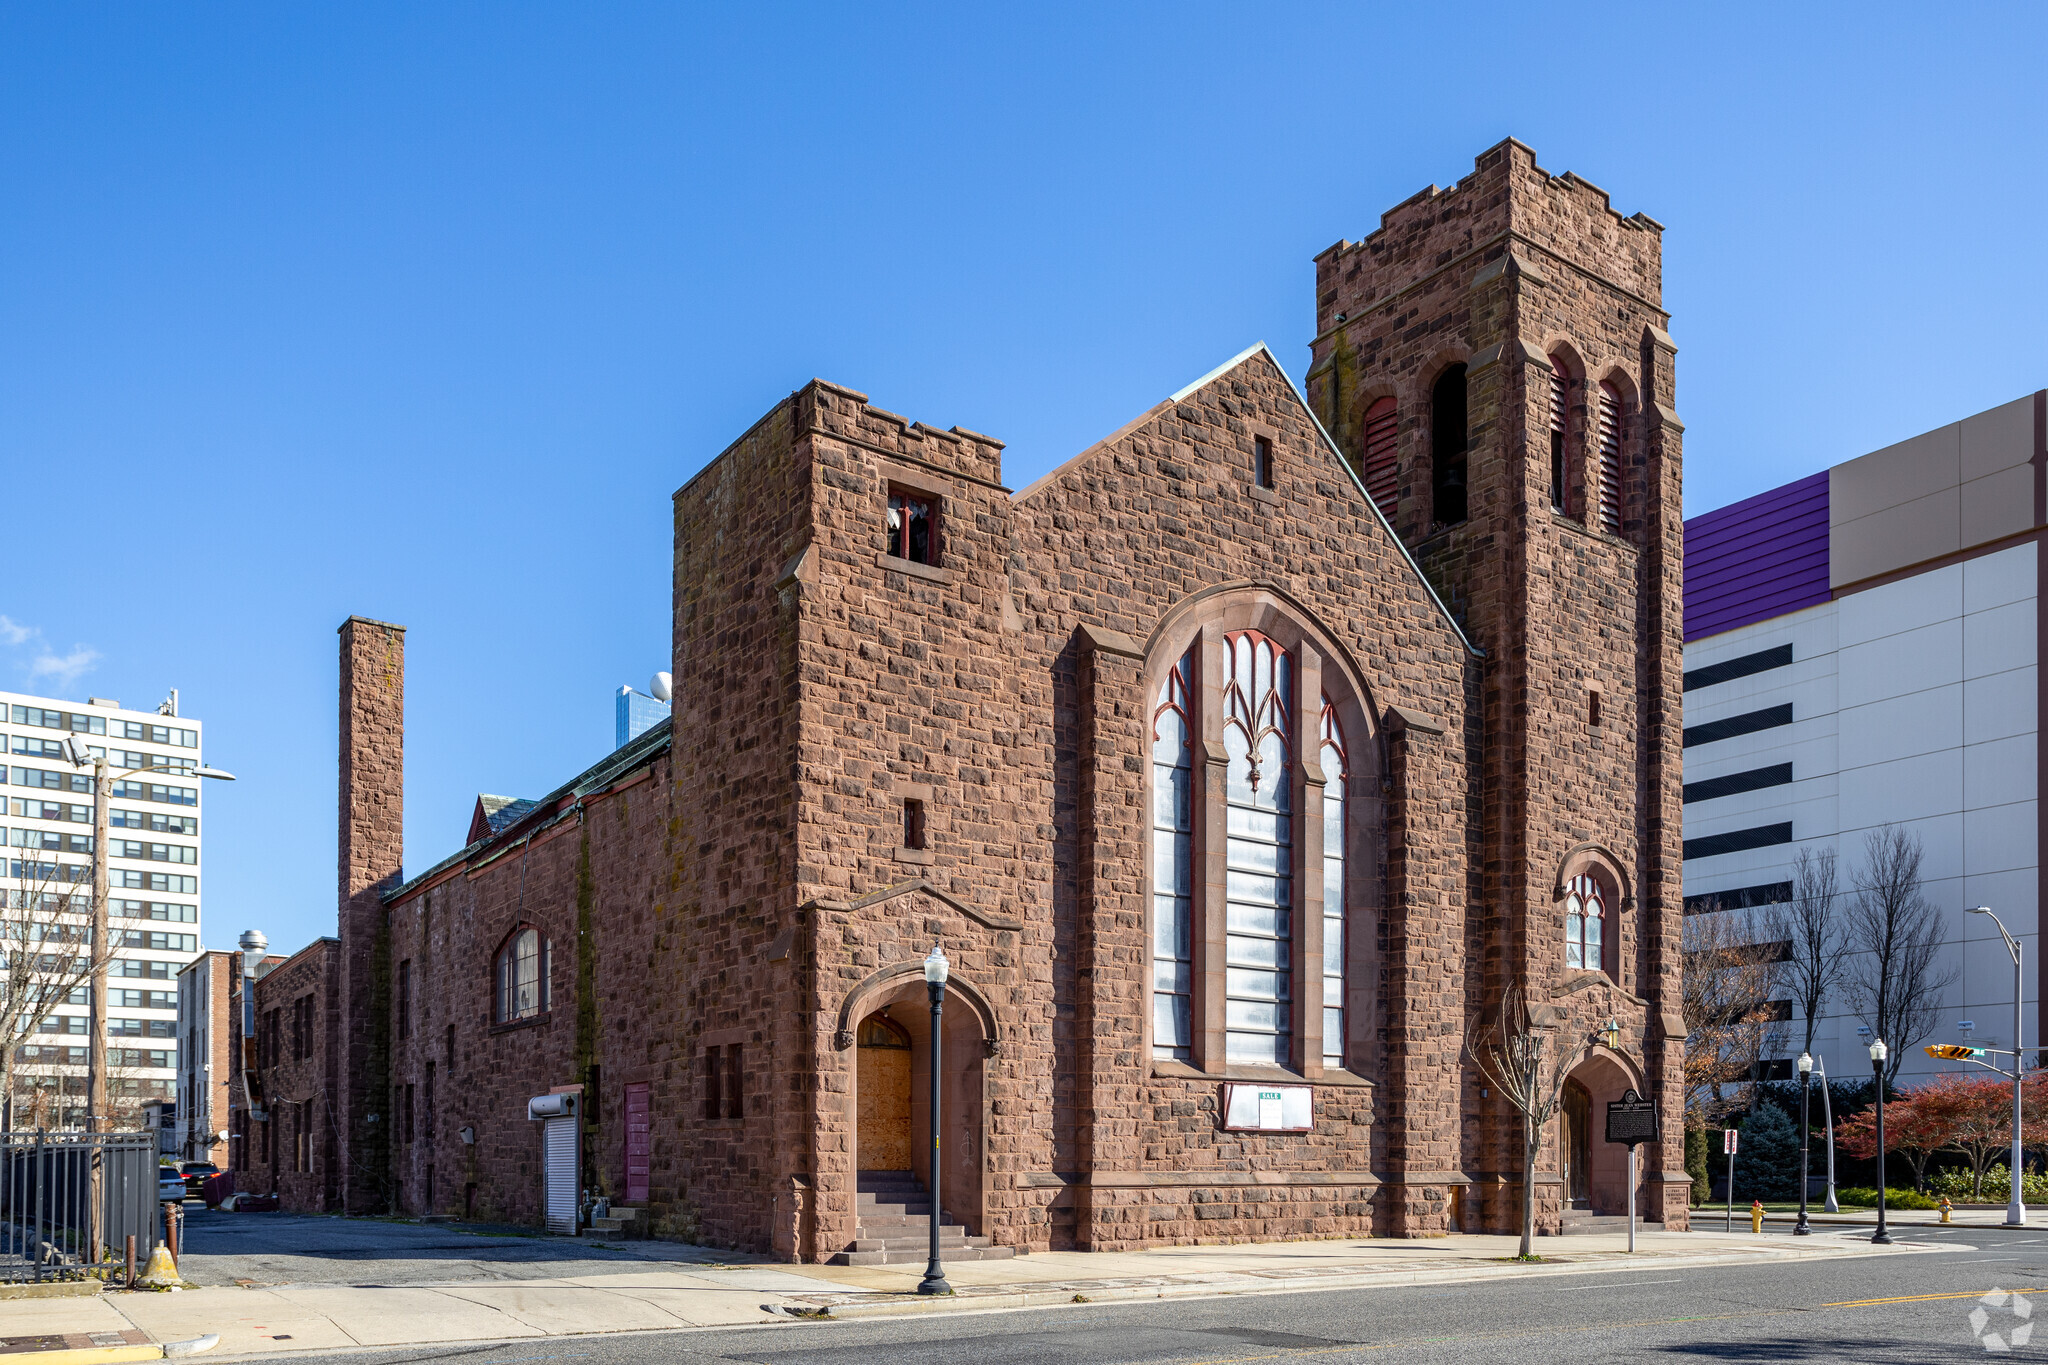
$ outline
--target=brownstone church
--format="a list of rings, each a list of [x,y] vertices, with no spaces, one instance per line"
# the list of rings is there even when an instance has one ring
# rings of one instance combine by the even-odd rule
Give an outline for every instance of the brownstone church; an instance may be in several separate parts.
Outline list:
[[[1022,490],[1005,486],[999,440],[898,417],[849,388],[814,380],[777,405],[674,495],[673,719],[543,798],[480,802],[468,845],[425,870],[401,869],[403,629],[354,617],[341,627],[341,929],[337,1192],[352,1207],[603,1225],[810,1260],[923,1257],[902,1234],[938,1161],[949,1242],[962,1256],[1212,1241],[1512,1230],[1520,1225],[1520,1118],[1464,1057],[1466,1030],[1517,979],[1543,1006],[1560,1052],[1580,1057],[1535,1182],[1540,1225],[1624,1205],[1624,1154],[1597,1131],[1603,1103],[1631,1087],[1661,1104],[1667,1141],[1644,1148],[1639,1206],[1674,1228],[1687,1218],[1680,1135],[1680,443],[1656,221],[1614,213],[1604,192],[1504,141],[1451,189],[1428,188],[1319,256],[1306,395],[1261,344],[1225,362]],[[937,1152],[926,1137],[931,1028],[920,964],[936,944],[950,961]]]

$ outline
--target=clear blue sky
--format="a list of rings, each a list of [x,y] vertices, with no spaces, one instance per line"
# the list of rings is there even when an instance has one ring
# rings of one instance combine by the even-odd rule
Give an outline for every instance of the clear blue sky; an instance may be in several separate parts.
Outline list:
[[[831,6],[489,5],[20,5],[0,8],[0,466],[10,553],[0,575],[0,683],[151,706],[172,686],[208,725],[209,759],[242,779],[208,791],[206,941],[224,947],[248,924],[288,949],[333,926],[336,625],[352,611],[410,626],[407,865],[419,870],[459,846],[477,791],[538,796],[610,749],[612,689],[666,665],[671,491],[778,399],[815,374],[914,418],[997,434],[1017,487],[1258,338],[1300,375],[1311,329],[1312,256],[1510,135],[1663,223],[1691,511],[1706,509],[2048,384],[2046,6]]]

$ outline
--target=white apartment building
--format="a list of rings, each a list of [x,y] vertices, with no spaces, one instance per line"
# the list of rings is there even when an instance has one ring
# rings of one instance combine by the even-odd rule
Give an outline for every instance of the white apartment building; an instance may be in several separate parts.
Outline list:
[[[1686,522],[1685,889],[1688,915],[1770,906],[1788,898],[1799,849],[1835,847],[1844,891],[1853,895],[1867,832],[1892,824],[1918,836],[1924,848],[1923,893],[1938,910],[1944,941],[1940,966],[1955,973],[1934,1033],[1910,1043],[1901,1079],[1967,1065],[1928,1059],[1927,1042],[2012,1047],[2014,965],[1994,925],[1965,907],[1990,906],[2022,943],[2024,1047],[2039,1046],[2042,955],[2039,861],[2048,772],[2038,745],[2042,683],[2044,535],[2048,535],[2048,391],[2030,395]],[[1846,993],[1840,992],[1820,1016],[1815,1046],[1833,1077],[1868,1077],[1867,1037]],[[1795,1054],[1805,1029],[1787,1010],[1785,1026]]]
[[[109,914],[117,950],[108,985],[110,1095],[139,1101],[174,1100],[178,1073],[177,976],[198,952],[201,932],[202,786],[196,775],[203,751],[201,722],[177,714],[176,694],[152,711],[131,710],[103,697],[78,702],[0,691],[0,746],[5,752],[0,788],[6,804],[0,834],[6,846],[5,888],[10,895],[46,894],[55,887],[90,894],[93,829],[92,774],[62,757],[66,737],[111,760],[113,773],[147,767],[179,770],[115,777],[109,807]],[[53,1122],[68,1126],[83,1120],[89,1004],[83,989],[47,1019],[22,1052],[22,1071],[63,1096]]]

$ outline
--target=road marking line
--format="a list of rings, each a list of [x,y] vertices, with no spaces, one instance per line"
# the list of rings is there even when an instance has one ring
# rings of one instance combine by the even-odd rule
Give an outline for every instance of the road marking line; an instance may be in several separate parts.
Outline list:
[[[1826,1308],[1872,1306],[1887,1304],[1979,1297],[1985,1292],[1974,1290],[1921,1295],[1890,1297],[1828,1303],[1819,1306]],[[2048,1292],[2039,1287],[2009,1290],[2013,1294],[2026,1294]]]
[[[2014,1262],[2021,1258],[1975,1258],[1958,1264],[1990,1263],[1995,1262]]]
[[[1623,1282],[1613,1287],[1628,1287],[1632,1286],[1665,1284],[1682,1282],[1687,1277],[1673,1277],[1675,1278],[1645,1281]],[[1586,1291],[1587,1286],[1570,1286],[1562,1288],[1553,1288],[1550,1292],[1565,1292],[1582,1293]]]

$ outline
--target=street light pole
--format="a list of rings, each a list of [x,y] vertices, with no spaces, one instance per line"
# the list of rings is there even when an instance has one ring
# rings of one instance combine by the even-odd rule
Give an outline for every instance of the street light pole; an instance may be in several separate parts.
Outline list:
[[[1827,1135],[1827,1173],[1824,1212],[1837,1215],[1840,1211],[1836,1193],[1835,1160],[1835,1150],[1832,1121],[1830,1088],[1825,1070],[1824,1059],[1816,1059],[1817,1073],[1821,1084],[1825,1128]]]
[[[1797,1236],[1812,1235],[1808,1216],[1810,1125],[1810,1091],[1813,1060],[1809,1053],[1802,1052],[1796,1062],[1802,1086],[1800,1125],[1801,1129],[1799,1211],[1793,1234]]]
[[[2026,1216],[2021,1177],[2023,1152],[2022,1135],[2024,1057],[2022,1040],[2023,1018],[2022,995],[2022,952],[2020,944],[1989,907],[1973,907],[1967,913],[1982,914],[1991,919],[2004,940],[2015,969],[2013,1052],[2013,1109],[2010,1166],[2010,1195],[2005,1223],[2009,1226],[2025,1226]]]
[[[1885,1167],[1886,1150],[1884,1124],[1884,1072],[1887,1048],[1882,1038],[1873,1040],[1869,1050],[1874,1072],[1876,1092],[1877,1182],[1878,1204],[1878,1223],[1876,1232],[1871,1240],[1874,1244],[1890,1245],[1892,1241],[1887,1228],[1887,1193]]]
[[[940,1261],[941,1207],[941,1149],[940,1145],[942,1081],[941,1057],[942,1009],[949,964],[937,944],[923,964],[931,1011],[929,1048],[930,1062],[929,1125],[931,1140],[929,1156],[930,1190],[928,1266],[916,1290],[920,1294],[952,1294],[953,1290],[944,1277]]]

